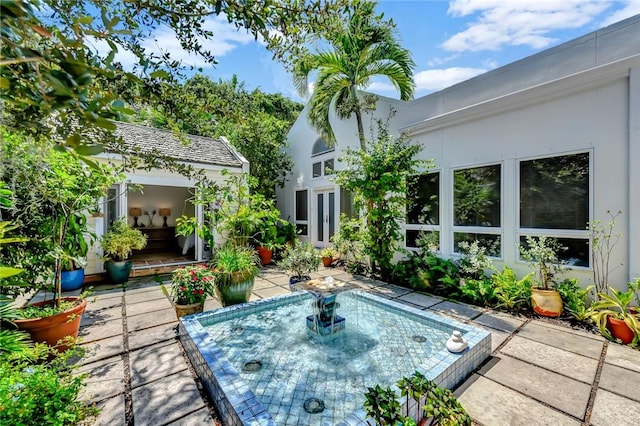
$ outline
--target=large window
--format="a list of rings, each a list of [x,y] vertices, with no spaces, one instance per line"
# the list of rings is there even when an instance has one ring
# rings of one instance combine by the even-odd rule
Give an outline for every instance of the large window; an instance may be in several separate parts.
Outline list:
[[[438,233],[440,222],[440,172],[435,172],[412,176],[408,179],[407,186],[406,209],[406,220],[405,243],[406,247],[413,248],[417,247],[417,241],[420,236],[427,234],[431,234],[430,247],[439,249]]]
[[[297,231],[299,235],[307,236],[308,232],[308,190],[299,190],[295,192],[295,215],[294,219]]]
[[[590,186],[589,153],[576,154],[521,161],[519,165],[520,179],[519,185],[520,207],[519,211],[520,227],[520,239],[523,240],[526,235],[555,237],[565,249],[558,255],[572,266],[589,266],[589,250],[586,226],[590,216],[589,208],[590,202]]]
[[[330,158],[323,161],[314,162],[312,165],[312,177],[315,178],[326,176],[334,174],[334,158]]]
[[[454,215],[453,219],[454,227],[454,251],[458,252],[458,243],[462,241],[479,241],[481,245],[486,247],[489,254],[497,257],[501,256],[501,165],[491,165],[482,167],[454,170]]]

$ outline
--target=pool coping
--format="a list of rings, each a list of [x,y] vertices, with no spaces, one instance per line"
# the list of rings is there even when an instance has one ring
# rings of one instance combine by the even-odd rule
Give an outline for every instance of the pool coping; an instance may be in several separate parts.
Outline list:
[[[222,320],[236,317],[246,313],[260,311],[263,305],[278,306],[289,303],[293,300],[312,298],[308,292],[294,292],[294,293],[188,316],[181,318],[179,329],[180,337],[189,358],[197,374],[218,408],[219,414],[224,423],[231,426],[242,425],[277,425],[268,412],[228,360],[203,326]],[[467,349],[458,355],[444,350],[433,354],[438,360],[435,366],[422,373],[442,387],[452,389],[459,384],[484,362],[491,352],[491,337],[488,331],[430,311],[425,311],[359,290],[351,290],[352,294],[365,299],[385,309],[400,311],[440,324],[445,324],[447,328],[461,330],[469,345]],[[367,425],[365,411],[361,408],[346,417],[339,425]],[[408,415],[415,417],[415,404],[410,404]]]

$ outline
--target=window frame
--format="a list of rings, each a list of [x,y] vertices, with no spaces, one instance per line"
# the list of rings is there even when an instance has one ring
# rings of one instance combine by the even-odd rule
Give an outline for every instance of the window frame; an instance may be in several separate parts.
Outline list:
[[[435,225],[431,224],[411,224],[407,222],[407,217],[406,204],[405,202],[404,223],[404,240],[403,245],[405,249],[418,252],[419,248],[417,247],[407,245],[407,231],[418,231],[431,232],[435,231],[439,232],[439,246],[437,253],[442,253],[442,227],[444,207],[442,202],[443,196],[443,182],[444,182],[442,169],[430,169],[414,174],[414,176],[435,173],[437,173],[439,182],[438,189],[439,192],[438,197],[438,224]],[[404,198],[407,198],[409,194],[407,193]]]
[[[499,248],[500,252],[500,256],[487,256],[493,259],[499,260],[503,260],[505,255],[504,247],[505,199],[505,184],[504,180],[505,174],[505,161],[491,161],[493,162],[480,163],[454,167],[450,168],[450,216],[449,218],[451,225],[450,231],[448,235],[451,253],[455,256],[461,256],[460,251],[456,249],[455,238],[455,233],[490,235],[497,235],[500,241]],[[469,226],[455,225],[455,174],[457,171],[464,170],[487,167],[500,166],[500,226],[496,227]]]
[[[310,208],[310,190],[307,186],[307,188],[298,188],[294,189],[294,218],[293,222],[296,227],[296,232],[298,236],[308,237],[309,231],[309,217],[311,212],[309,206]],[[305,200],[307,208],[307,220],[299,220],[297,216],[298,206],[298,192],[306,192]],[[298,225],[303,225],[307,227],[307,233],[305,234],[297,233]]]
[[[581,150],[568,151],[552,154],[554,155],[543,155],[523,157],[515,159],[516,184],[515,193],[515,218],[516,224],[514,236],[516,243],[519,243],[522,237],[530,236],[535,237],[546,236],[544,237],[582,240],[586,240],[588,247],[588,252],[591,253],[593,241],[590,238],[586,222],[584,230],[557,229],[543,228],[523,228],[521,225],[521,216],[520,212],[521,200],[521,162],[583,154],[588,154],[589,175],[588,179],[589,183],[588,200],[588,220],[590,223],[593,219],[594,187],[594,153],[593,149],[583,149]],[[592,270],[593,265],[589,255],[587,259],[589,266],[581,266],[571,265],[571,269],[584,270]],[[515,254],[516,262],[523,264],[527,262],[520,257],[520,252],[516,247]]]

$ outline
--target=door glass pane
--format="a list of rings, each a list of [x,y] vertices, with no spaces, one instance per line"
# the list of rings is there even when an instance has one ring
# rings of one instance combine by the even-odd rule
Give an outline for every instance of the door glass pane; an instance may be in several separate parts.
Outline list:
[[[430,173],[419,175],[411,176],[408,180],[406,203],[407,219],[407,223],[412,224],[418,224],[439,225],[439,201],[440,173]]]
[[[454,171],[454,224],[458,226],[475,226],[500,227],[500,212],[501,180],[500,165],[488,166]]]
[[[333,191],[328,194],[328,213],[327,211],[329,221],[328,225],[329,229],[329,242],[335,231],[335,216],[334,212],[335,202],[335,195]]]
[[[317,241],[324,241],[323,237],[324,235],[324,208],[323,204],[324,200],[324,194],[320,193],[321,194],[317,194]]]
[[[353,199],[353,195],[351,192],[341,189],[340,192],[340,214],[344,214],[350,217],[355,217],[355,208]]]
[[[520,227],[526,228],[585,230],[589,218],[589,153],[571,155],[520,162]]]
[[[295,221],[304,221],[308,220],[307,197],[307,190],[302,190],[300,191],[296,191],[296,196],[295,200],[296,204],[295,209]]]
[[[108,189],[106,204],[105,208],[106,212],[105,211],[104,232],[106,233],[110,228],[114,221],[118,219],[118,209],[119,205],[118,188],[117,186],[113,186]]]

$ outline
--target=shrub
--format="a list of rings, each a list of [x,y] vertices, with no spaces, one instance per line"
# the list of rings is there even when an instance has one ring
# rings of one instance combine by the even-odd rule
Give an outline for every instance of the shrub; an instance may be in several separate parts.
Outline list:
[[[133,249],[139,250],[145,247],[147,242],[146,236],[136,229],[130,228],[123,218],[114,222],[111,228],[107,233],[103,235],[101,242],[101,246],[107,259],[117,261],[122,261],[127,259],[131,254]]]
[[[507,266],[504,266],[503,271],[494,273],[491,277],[492,282],[495,287],[495,294],[497,302],[497,307],[512,311],[516,311],[530,308],[530,302],[533,271],[519,280],[513,270]]]
[[[309,242],[304,242],[297,240],[292,247],[287,248],[282,260],[278,264],[279,267],[290,273],[291,277],[299,280],[308,279],[310,273],[318,270],[320,259],[316,250]]]
[[[214,296],[214,277],[213,272],[203,265],[196,265],[194,266],[188,266],[175,270],[172,275],[171,284],[171,296],[175,304],[185,305],[199,303],[203,303],[208,295]]]
[[[589,301],[589,296],[593,289],[592,285],[583,290],[579,285],[577,279],[573,278],[568,278],[558,284],[557,289],[561,296],[563,303],[564,309],[570,313],[575,319],[582,322],[590,318],[593,313],[593,310]]]

